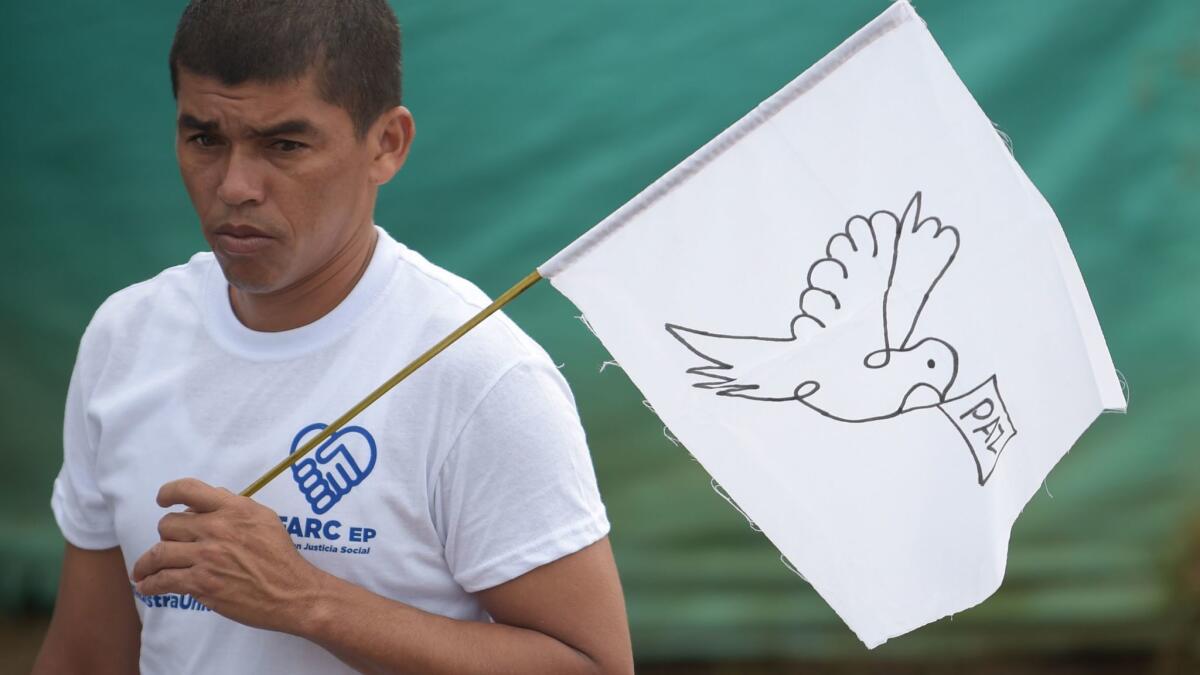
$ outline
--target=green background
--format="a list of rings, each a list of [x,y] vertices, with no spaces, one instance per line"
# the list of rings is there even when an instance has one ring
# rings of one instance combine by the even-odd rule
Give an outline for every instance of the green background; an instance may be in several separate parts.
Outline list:
[[[711,490],[702,467],[670,442],[620,368],[598,369],[606,356],[569,303],[544,284],[520,299],[508,313],[564,364],[589,432],[640,660],[767,657],[891,658],[1052,651],[1197,648],[1200,585],[1186,570],[1200,564],[1200,271],[1200,4],[1191,0],[970,2],[931,0],[916,7],[985,111],[1013,140],[1016,157],[1055,208],[1072,244],[1118,367],[1131,385],[1130,414],[1103,416],[1052,473],[1014,528],[1005,585],[983,605],[888,644],[869,655],[808,585],[785,569],[772,546]],[[409,164],[382,194],[376,221],[430,259],[498,294],[827,52],[886,6],[885,2],[589,1],[526,0],[517,2],[400,2],[395,5],[405,30],[405,102],[415,113],[418,133]],[[78,339],[92,312],[108,294],[180,262],[204,246],[173,161],[173,112],[165,58],[181,2],[22,2],[0,25],[5,85],[0,109],[3,292],[0,296],[0,429],[0,607],[12,615],[52,605],[62,541],[48,510],[49,491],[59,464],[62,403]]]

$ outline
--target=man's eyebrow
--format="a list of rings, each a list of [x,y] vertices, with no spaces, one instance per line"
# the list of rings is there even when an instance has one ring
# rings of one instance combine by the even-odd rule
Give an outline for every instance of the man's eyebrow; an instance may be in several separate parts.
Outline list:
[[[310,122],[304,119],[289,119],[281,122],[264,129],[251,129],[252,135],[260,137],[272,137],[286,135],[297,135],[316,134],[316,129]]]
[[[211,132],[217,130],[219,126],[216,121],[208,120],[200,120],[188,114],[184,114],[179,117],[178,126],[182,128],[190,129],[205,132]]]
[[[304,119],[298,118],[283,121],[263,129],[250,129],[249,135],[256,137],[263,138],[285,135],[318,135],[316,128],[312,123]],[[209,133],[219,130],[219,123],[214,120],[201,120],[189,114],[184,114],[179,117],[178,124],[180,128],[189,129]]]

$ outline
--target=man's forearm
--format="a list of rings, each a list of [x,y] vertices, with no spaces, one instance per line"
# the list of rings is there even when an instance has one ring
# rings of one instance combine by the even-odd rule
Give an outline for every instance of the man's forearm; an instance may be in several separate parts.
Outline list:
[[[375,594],[333,576],[301,557],[274,512],[254,501],[190,478],[165,483],[156,499],[161,506],[186,505],[190,511],[165,514],[158,525],[162,539],[135,562],[131,576],[143,596],[170,592],[189,593],[222,616],[249,626],[294,634],[320,645],[363,672],[413,673],[589,673],[633,673],[628,633],[620,587],[607,538],[477,594],[481,602],[500,623],[458,621],[431,614]]]
[[[309,607],[298,609],[293,633],[320,645],[351,666],[365,673],[418,673],[463,675],[475,673],[566,674],[577,673],[595,674],[603,672],[599,664],[586,654],[551,636],[535,630],[500,624],[457,620],[426,612],[376,594],[356,585],[326,574]]]

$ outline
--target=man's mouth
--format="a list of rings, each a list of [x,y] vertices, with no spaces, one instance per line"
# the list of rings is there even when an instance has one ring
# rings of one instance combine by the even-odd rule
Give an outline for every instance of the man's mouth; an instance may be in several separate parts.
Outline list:
[[[219,249],[221,253],[228,255],[239,256],[253,255],[271,244],[274,239],[264,231],[250,225],[226,223],[220,226],[213,233],[213,247]]]

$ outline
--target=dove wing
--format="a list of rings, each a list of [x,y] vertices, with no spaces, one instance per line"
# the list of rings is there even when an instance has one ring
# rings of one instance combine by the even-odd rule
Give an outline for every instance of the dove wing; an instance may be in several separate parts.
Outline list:
[[[885,298],[884,313],[887,347],[892,350],[906,348],[911,340],[921,313],[933,290],[953,261],[960,247],[957,228],[943,225],[937,217],[921,217],[922,195],[918,190],[912,198],[898,221],[894,241],[893,269],[889,277]]]
[[[841,232],[835,234],[827,242],[824,258],[818,260],[807,270],[807,287],[800,295],[801,314],[793,320],[793,334],[800,340],[817,339],[823,329],[832,329],[839,325],[847,325],[847,330],[827,332],[826,336],[843,342],[851,341],[865,353],[884,347],[885,333],[884,315],[885,297],[894,262],[898,218],[890,212],[878,211],[869,216],[856,215],[849,219]]]
[[[801,311],[791,322],[791,336],[777,337],[720,334],[667,323],[664,328],[677,340],[708,363],[687,370],[708,379],[693,386],[716,390],[719,395],[771,400],[801,399],[819,389],[822,372],[841,367],[842,361],[829,355],[848,355],[870,367],[885,365],[888,351],[900,348],[910,336],[925,301],[957,252],[957,232],[933,218],[920,219],[920,195],[918,191],[901,217],[887,210],[850,217],[841,231],[828,238],[824,253],[806,272],[806,287],[798,298]],[[886,356],[882,363],[870,364],[867,359],[878,354]]]
[[[791,320],[791,336],[777,337],[722,334],[668,323],[664,325],[669,334],[707,363],[688,369],[689,373],[707,378],[693,386],[715,390],[719,395],[779,401],[800,398],[817,390],[820,367],[814,367],[826,360],[812,348],[820,341],[836,342],[838,352],[853,350],[857,359],[884,346],[883,306],[891,267],[897,219],[883,212],[869,218],[858,216],[850,219],[842,230],[828,240],[824,257],[811,264],[806,275],[807,285],[799,299],[801,313]]]
[[[666,323],[668,333],[708,363],[687,370],[708,379],[693,386],[716,390],[719,395],[778,401],[803,398],[820,388],[820,380],[843,361],[829,358],[830,353],[850,354],[849,364],[885,347],[884,305],[889,279],[893,268],[899,219],[890,212],[880,211],[870,216],[854,216],[827,242],[823,256],[810,266],[806,275],[807,285],[799,299],[801,313],[792,319],[790,337],[772,337],[720,334]]]

